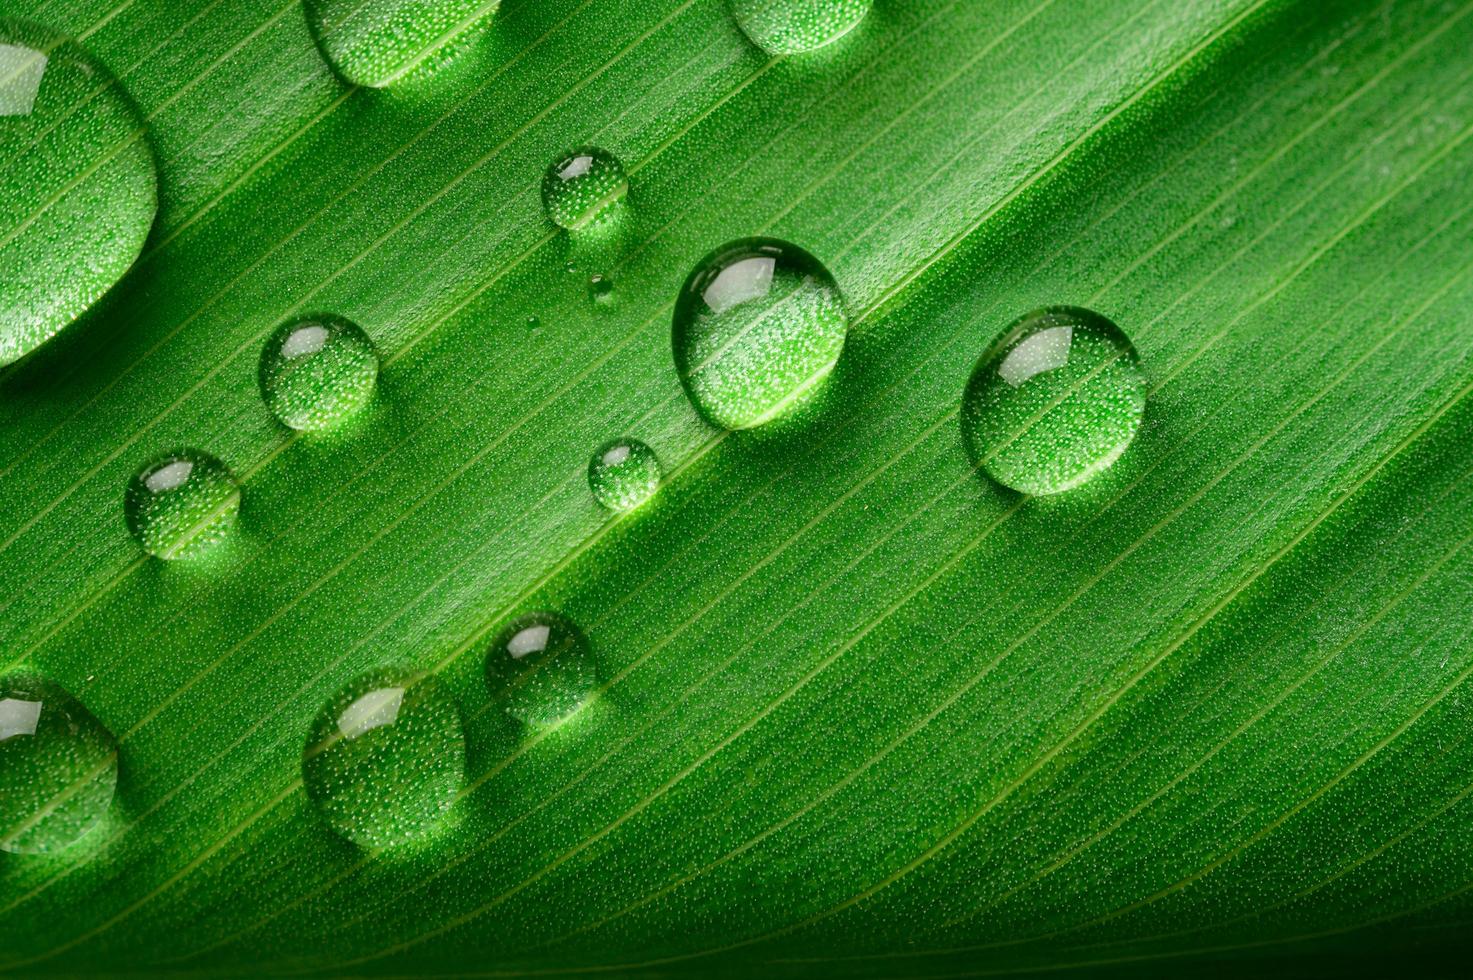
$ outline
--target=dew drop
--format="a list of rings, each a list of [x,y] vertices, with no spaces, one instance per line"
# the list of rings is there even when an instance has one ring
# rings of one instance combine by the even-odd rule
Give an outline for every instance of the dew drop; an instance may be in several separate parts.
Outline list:
[[[873,0],[731,0],[732,12],[738,24],[751,40],[770,55],[785,55],[811,51],[837,40],[858,24],[870,9]]]
[[[599,448],[592,458],[588,468],[588,480],[593,495],[599,504],[612,511],[621,512],[632,510],[647,501],[658,489],[661,478],[661,468],[655,453],[644,443],[634,439],[625,438],[610,442]]]
[[[629,187],[627,175],[621,162],[609,152],[595,147],[584,147],[572,151],[556,160],[549,168],[543,179],[542,194],[546,211],[554,223],[567,230],[578,230],[586,227],[605,215],[626,196]],[[569,271],[575,271],[574,263],[569,263]]]
[[[452,805],[465,780],[465,746],[460,712],[444,687],[431,676],[380,670],[358,677],[328,702],[313,722],[303,760],[303,780],[307,793],[326,821],[341,835],[364,847],[385,848],[420,836],[434,827]]]
[[[535,315],[529,315],[526,321],[526,325],[529,331],[535,332],[540,328],[541,324],[540,318]]]
[[[1137,433],[1143,417],[1147,387],[1134,348],[1120,328],[1102,315],[1081,308],[1058,306],[1031,312],[1011,325],[980,359],[964,392],[961,416],[964,439],[973,461],[999,483],[1026,494],[1051,494],[1077,487],[1110,466],[1125,451]]]
[[[730,243],[700,261],[683,286],[674,310],[673,343],[677,371],[692,401],[712,423],[728,429],[750,428],[792,412],[815,395],[842,353],[848,325],[844,302],[832,277],[817,259],[793,245],[773,239],[753,238]]]
[[[143,120],[115,78],[78,43],[28,21],[0,17],[0,270],[0,366],[14,361],[40,346],[83,312],[117,282],[138,257],[157,211],[157,176]]]
[[[557,613],[538,612],[522,616],[508,625],[492,644],[487,661],[487,680],[493,697],[500,701],[509,715],[527,724],[543,726],[552,725],[573,713],[587,700],[595,684],[595,668],[587,641],[573,623]]]
[[[600,274],[594,274],[589,281],[589,288],[592,298],[598,302],[607,302],[611,300],[614,288],[614,284],[611,278]]]
[[[0,850],[22,853],[39,853],[59,850],[75,842],[101,819],[113,799],[117,778],[117,744],[113,736],[81,703],[52,682],[31,673],[16,673],[0,679]]]
[[[305,0],[310,29],[323,56],[346,82],[376,88],[383,88],[413,74],[433,69],[453,54],[472,33],[488,26],[499,5],[499,0]]]
[[[235,522],[240,502],[240,487],[225,465],[212,455],[194,449],[182,449],[159,457],[140,470],[129,483],[125,496],[125,516],[130,529],[147,553],[163,559],[179,559],[195,557],[223,538]]]
[[[331,428],[359,410],[370,399],[378,377],[379,361],[372,341],[360,327],[345,318],[331,315],[316,315],[288,322],[276,330],[263,348],[258,371],[260,390],[267,407],[282,423],[296,430],[320,430]]]

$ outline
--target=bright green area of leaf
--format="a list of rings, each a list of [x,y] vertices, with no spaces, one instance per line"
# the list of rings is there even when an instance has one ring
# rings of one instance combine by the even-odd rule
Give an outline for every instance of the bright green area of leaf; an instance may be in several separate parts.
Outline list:
[[[104,823],[59,857],[0,855],[0,970],[320,972],[378,975],[560,971],[954,976],[1086,964],[1177,974],[1206,957],[1240,971],[1378,968],[1457,943],[1473,913],[1473,721],[1470,710],[1473,501],[1473,198],[1473,4],[881,1],[845,39],[805,58],[767,59],[740,34],[721,1],[505,3],[491,31],[436,75],[384,92],[346,89],[320,61],[298,4],[28,2],[21,11],[77,35],[117,73],[149,119],[162,173],[160,221],[139,265],[100,306],[0,381],[0,638],[7,661],[37,666],[74,693],[121,741],[118,799]],[[966,459],[956,413],[976,357],[1021,312],[1063,302],[1104,312],[1135,342],[1150,389],[1144,426],[1120,462],[1079,490],[1031,500],[990,485]],[[817,401],[773,429],[725,435],[706,426],[685,399],[670,354],[670,307],[693,262],[724,241],[762,233],[800,244],[832,270],[854,317],[844,355]],[[388,663],[437,672],[464,715],[468,789],[433,835],[385,852],[357,850],[318,820],[299,780],[311,719],[353,676]],[[254,373],[262,342],[287,318],[320,310],[348,316],[372,336],[384,365],[373,402],[329,436],[290,436],[261,406]],[[213,451],[245,481],[238,531],[198,563],[145,560],[122,524],[122,487],[143,460],[178,444]],[[600,692],[561,726],[533,731],[507,721],[485,687],[484,652],[515,612],[560,609],[593,644]],[[542,214],[539,181],[555,155],[588,142],[612,150],[631,171],[628,225],[594,242],[570,239]],[[666,466],[657,498],[623,517],[597,506],[585,481],[591,451],[622,435],[648,442]],[[589,300],[589,272],[618,283],[611,303]]]

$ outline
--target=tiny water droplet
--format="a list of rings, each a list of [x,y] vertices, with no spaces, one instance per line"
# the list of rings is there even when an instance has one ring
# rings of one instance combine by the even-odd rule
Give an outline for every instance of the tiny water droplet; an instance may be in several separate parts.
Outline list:
[[[223,538],[235,522],[240,502],[240,487],[225,465],[212,455],[194,449],[182,449],[158,457],[138,472],[129,484],[125,496],[125,516],[130,529],[145,551],[164,560],[194,557]]]
[[[870,9],[873,0],[731,0],[732,12],[738,24],[751,40],[769,54],[784,55],[810,51],[837,40],[859,23]]]
[[[32,22],[0,17],[0,270],[0,365],[11,363],[43,344],[111,288],[131,266],[141,250],[157,211],[157,176],[145,124],[118,81],[78,43]]]
[[[23,854],[55,851],[74,843],[103,817],[113,798],[117,779],[117,744],[111,733],[77,700],[55,684],[33,673],[16,673],[0,679],[0,849]]]
[[[374,344],[361,328],[345,318],[331,315],[314,315],[285,323],[272,334],[262,350],[258,375],[261,393],[268,409],[284,424],[296,430],[320,430],[331,428],[356,412],[370,399],[377,381],[379,362]]]
[[[499,5],[498,0],[306,0],[307,18],[320,52],[343,79],[354,84],[377,88],[388,86],[406,77],[430,71],[451,57],[473,33],[488,26]]]
[[[774,239],[754,238],[731,243],[705,257],[687,279],[676,302],[673,329],[674,355],[679,376],[695,405],[712,423],[732,430],[752,427],[790,413],[811,398],[832,370],[842,351],[849,323],[844,302],[832,277],[817,259],[796,246]]]
[[[594,497],[602,506],[617,512],[632,510],[648,500],[658,489],[661,477],[661,469],[658,459],[652,449],[639,440],[625,438],[610,442],[599,448],[590,461],[588,472],[588,481]]]
[[[607,302],[612,298],[614,283],[609,277],[599,274],[594,274],[589,281],[589,289],[594,300],[600,302]]]
[[[539,612],[522,616],[505,627],[492,644],[487,660],[487,680],[493,697],[500,701],[509,715],[527,724],[543,726],[552,725],[573,713],[587,700],[595,684],[595,667],[586,639],[573,623],[557,613]]]
[[[434,827],[453,803],[465,780],[465,746],[460,712],[443,686],[429,675],[377,670],[359,677],[335,695],[314,719],[303,759],[303,780],[306,791],[320,813],[337,832],[363,847],[383,848],[418,837]]]
[[[1118,326],[1101,315],[1082,308],[1059,306],[1033,311],[1012,324],[980,359],[965,389],[961,413],[963,435],[972,460],[998,482],[1020,492],[1037,495],[1061,492],[1080,485],[1111,465],[1128,447],[1142,424],[1147,389],[1134,347]]]
[[[542,196],[547,213],[554,223],[565,229],[580,230],[603,216],[624,198],[628,190],[628,179],[622,163],[610,152],[594,147],[584,147],[572,151],[557,160],[549,168],[542,183]],[[574,271],[574,264],[569,262],[569,271]]]
[[[541,327],[541,321],[537,316],[533,315],[527,318],[526,324],[529,330],[535,331]]]

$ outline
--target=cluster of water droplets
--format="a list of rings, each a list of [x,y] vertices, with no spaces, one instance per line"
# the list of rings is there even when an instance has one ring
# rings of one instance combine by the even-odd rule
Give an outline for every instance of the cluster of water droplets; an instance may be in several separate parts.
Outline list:
[[[383,849],[427,835],[438,826],[465,788],[466,748],[461,713],[447,689],[432,676],[381,669],[359,676],[330,699],[312,722],[302,764],[304,788],[321,816],[339,834],[364,848]],[[558,613],[541,612],[524,615],[507,625],[491,644],[485,663],[490,696],[513,718],[530,726],[552,726],[564,721],[588,701],[597,679],[589,644],[575,625]]]
[[[0,363],[24,355],[111,286],[135,256],[155,212],[154,170],[138,118],[117,85],[74,43],[22,22],[0,20],[0,166],[27,166],[26,150],[50,145],[40,159],[69,159],[67,168],[37,170],[35,182],[0,180],[0,258],[30,272],[0,282]],[[1133,346],[1115,323],[1089,310],[1060,306],[1028,313],[985,350],[963,392],[960,417],[964,443],[975,464],[1005,487],[1028,494],[1054,494],[1082,484],[1111,465],[1131,443],[1142,422],[1147,388]],[[836,281],[818,259],[794,244],[771,238],[746,238],[723,245],[697,262],[676,296],[671,342],[677,374],[696,410],[716,427],[746,430],[792,414],[818,393],[843,354],[851,318]],[[466,785],[466,743],[460,711],[445,687],[428,674],[379,670],[358,677],[325,704],[311,725],[301,767],[306,792],[327,823],[350,841],[375,850],[423,836],[438,826]],[[36,674],[0,678],[0,850],[51,851],[76,841],[107,812],[117,779],[117,742],[72,696]],[[321,314],[291,319],[272,332],[261,352],[257,377],[264,406],[291,431],[315,432],[340,426],[370,402],[378,380],[379,355],[367,332],[344,316]],[[478,0],[307,0],[317,44],[347,80],[385,86],[433,60],[465,32],[487,21],[498,4]],[[208,452],[184,448],[155,457],[128,482],[125,521],[146,553],[164,559],[192,558],[223,538],[237,520],[242,488],[227,466]],[[486,652],[485,677],[491,697],[511,717],[533,726],[559,725],[587,702],[598,680],[590,645],[576,625],[560,614],[538,611],[506,624]],[[556,157],[542,179],[547,218],[573,235],[599,228],[628,205],[629,175],[616,155],[588,146]],[[867,13],[870,0],[731,0],[734,18],[757,45],[777,56],[811,50],[844,35]],[[610,512],[627,513],[653,498],[662,481],[660,461],[648,444],[625,436],[597,448],[586,470],[591,496]],[[34,194],[46,195],[86,166],[94,169],[89,196],[56,211],[49,228],[7,227],[5,215],[27,212]],[[43,267],[25,263],[39,234],[64,243]],[[590,296],[603,303],[612,296],[613,280],[601,272],[587,279]]]

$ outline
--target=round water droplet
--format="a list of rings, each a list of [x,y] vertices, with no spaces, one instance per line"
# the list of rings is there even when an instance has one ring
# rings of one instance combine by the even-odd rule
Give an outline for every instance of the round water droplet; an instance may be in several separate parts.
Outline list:
[[[728,429],[749,428],[790,413],[813,396],[834,367],[842,351],[849,322],[844,303],[833,278],[816,259],[798,247],[774,239],[753,238],[730,243],[702,260],[687,280],[676,302],[672,342],[678,374],[694,403],[711,422]]]
[[[653,450],[639,440],[624,438],[607,443],[596,452],[590,462],[588,470],[588,481],[595,499],[606,508],[621,512],[631,510],[648,500],[658,489],[661,477],[661,467]]]
[[[1078,486],[1111,465],[1129,445],[1139,429],[1144,413],[1146,386],[1134,348],[1121,330],[1107,318],[1085,309],[1059,305],[1029,313],[1013,324],[980,359],[965,390],[961,412],[962,431],[972,460],[1001,484],[1027,494],[1053,494]]]
[[[24,853],[50,852],[72,844],[99,821],[113,800],[117,778],[117,741],[81,703],[53,683],[31,673],[18,673],[0,679],[0,850]]]
[[[320,430],[332,427],[360,409],[370,399],[378,376],[379,360],[373,344],[362,328],[342,317],[316,314],[284,324],[273,333],[263,349],[259,367],[260,390],[267,407],[283,424],[298,430]]]
[[[313,723],[303,761],[303,780],[307,793],[328,823],[339,833],[362,846],[381,848],[416,838],[431,829],[452,805],[465,779],[465,747],[460,713],[445,688],[432,677],[381,670],[359,677],[328,702]]]
[[[166,559],[192,558],[222,539],[235,522],[240,502],[240,487],[226,466],[213,456],[197,450],[183,449],[159,457],[142,469],[129,483],[125,496],[125,516],[130,529],[147,553]]]
[[[600,274],[595,274],[590,277],[589,284],[590,294],[596,302],[606,302],[612,299],[614,284],[611,278]]]
[[[535,331],[539,329],[541,325],[540,318],[534,315],[527,317],[526,324],[529,331]]]
[[[609,152],[595,147],[585,147],[570,152],[553,163],[543,178],[542,193],[547,213],[554,223],[565,229],[576,230],[583,228],[603,216],[628,193],[628,179],[622,163]],[[569,263],[569,271],[575,271],[575,264]]]
[[[559,614],[541,612],[522,616],[507,626],[492,644],[487,661],[487,679],[492,695],[501,701],[509,715],[527,724],[552,725],[576,711],[590,695],[596,680],[594,664],[586,640],[574,624]]]
[[[93,304],[129,269],[141,250],[157,210],[157,177],[143,121],[116,79],[78,43],[28,21],[0,18],[0,271],[0,365],[11,363],[39,346]]]
[[[308,20],[319,50],[340,76],[350,83],[378,88],[388,86],[403,78],[435,68],[458,50],[473,33],[488,26],[499,5],[499,0],[305,0]]]
[[[837,40],[859,23],[870,9],[873,0],[731,0],[733,15],[741,28],[753,42],[770,54],[783,55],[810,51]]]

